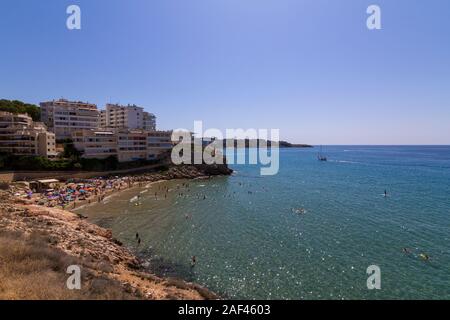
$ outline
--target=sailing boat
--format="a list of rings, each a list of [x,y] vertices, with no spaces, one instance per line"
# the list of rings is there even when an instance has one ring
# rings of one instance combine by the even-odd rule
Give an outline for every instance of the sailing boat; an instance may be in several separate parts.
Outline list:
[[[322,150],[322,146],[320,146],[320,151],[317,156],[317,157],[319,161],[327,161],[327,158],[324,154],[323,156]]]

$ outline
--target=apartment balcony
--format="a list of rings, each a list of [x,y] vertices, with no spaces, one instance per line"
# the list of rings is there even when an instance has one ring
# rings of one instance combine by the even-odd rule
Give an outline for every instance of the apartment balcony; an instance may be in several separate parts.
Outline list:
[[[0,145],[0,152],[13,153],[11,154],[20,155],[35,155],[36,153],[36,149],[32,148],[28,148],[12,147],[5,147]]]

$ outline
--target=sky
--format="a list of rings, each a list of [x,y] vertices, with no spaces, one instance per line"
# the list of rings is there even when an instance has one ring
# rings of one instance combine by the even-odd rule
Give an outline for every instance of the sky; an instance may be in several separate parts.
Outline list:
[[[325,144],[450,144],[450,1],[446,0],[129,0],[45,0],[0,0],[0,98],[20,100],[31,103],[61,98],[94,102],[102,109],[106,103],[137,104],[156,114],[158,129],[186,128],[192,130],[194,120],[202,120],[204,128],[280,129],[281,139],[296,143]],[[81,8],[81,30],[68,30],[66,8],[73,3]],[[369,30],[366,25],[368,6],[373,4],[381,8],[381,30]]]

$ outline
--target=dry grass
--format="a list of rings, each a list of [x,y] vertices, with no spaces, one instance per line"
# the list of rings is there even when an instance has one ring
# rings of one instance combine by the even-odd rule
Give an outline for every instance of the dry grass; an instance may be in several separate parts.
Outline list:
[[[55,248],[49,247],[50,237],[40,234],[34,234],[27,236],[19,233],[5,232],[0,232],[0,299],[117,299],[129,299],[134,297],[116,281],[105,276],[97,275],[90,269],[75,258]],[[69,290],[66,286],[66,280],[70,275],[66,273],[67,266],[75,264],[82,266],[82,290]],[[110,270],[109,266],[103,265],[101,269]]]
[[[5,182],[0,182],[0,190],[8,190],[9,188],[9,184]]]

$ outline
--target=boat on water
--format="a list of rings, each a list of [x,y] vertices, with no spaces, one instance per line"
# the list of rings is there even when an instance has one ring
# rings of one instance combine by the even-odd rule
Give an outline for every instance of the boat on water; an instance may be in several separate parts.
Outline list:
[[[318,160],[323,162],[327,161],[327,157],[322,153],[322,146],[320,146],[320,151],[317,156]]]

